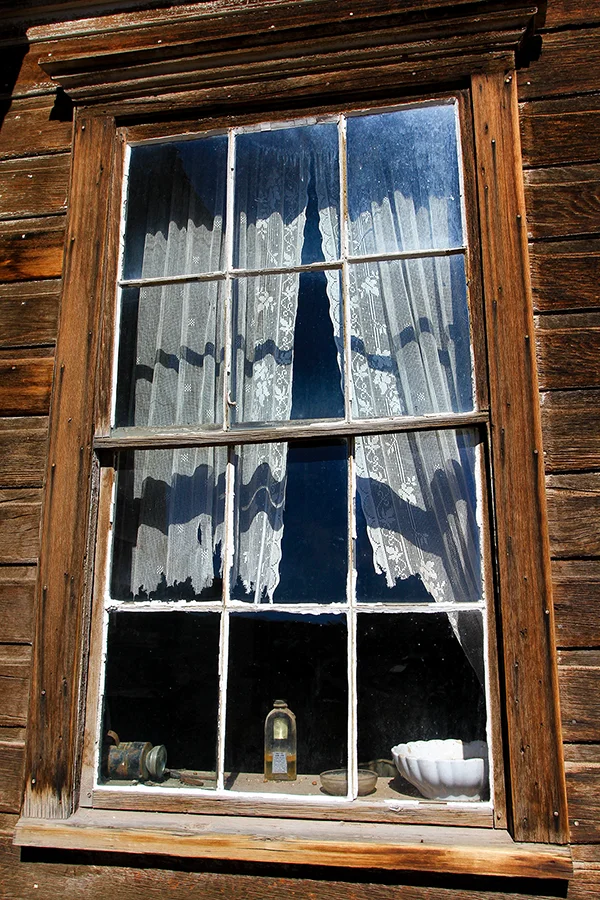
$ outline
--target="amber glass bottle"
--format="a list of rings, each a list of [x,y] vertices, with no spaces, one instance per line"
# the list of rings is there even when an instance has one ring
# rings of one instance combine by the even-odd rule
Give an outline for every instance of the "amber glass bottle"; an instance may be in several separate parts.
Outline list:
[[[297,757],[296,719],[293,712],[289,709],[285,700],[275,700],[272,709],[267,716],[265,722],[264,761],[264,775],[265,781],[296,781],[297,773],[296,763]]]

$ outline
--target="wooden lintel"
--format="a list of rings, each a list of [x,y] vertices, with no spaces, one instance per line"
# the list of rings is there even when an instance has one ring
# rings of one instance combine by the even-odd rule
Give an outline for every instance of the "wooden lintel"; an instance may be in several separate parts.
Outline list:
[[[186,106],[213,101],[222,105],[247,100],[266,82],[270,97],[290,81],[284,96],[293,99],[296,94],[359,89],[366,81],[371,90],[388,74],[397,88],[466,77],[477,68],[473,56],[486,71],[499,55],[513,57],[533,29],[539,6],[515,2],[483,3],[478,0],[463,3],[391,4],[376,0],[364,4],[351,0],[341,6],[320,1],[300,5],[274,1],[244,5],[225,15],[217,3],[187,7],[186,15],[162,21],[134,21],[125,13],[96,20],[95,30],[80,34],[75,31],[56,34],[51,25],[31,30],[40,52],[39,65],[80,105],[101,105],[104,110],[106,103],[152,97],[169,105],[171,93],[184,94]],[[348,84],[354,74],[359,76],[358,84]]]

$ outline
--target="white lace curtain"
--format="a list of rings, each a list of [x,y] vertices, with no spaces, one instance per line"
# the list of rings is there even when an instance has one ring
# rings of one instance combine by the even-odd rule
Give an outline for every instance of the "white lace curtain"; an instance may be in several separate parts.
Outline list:
[[[459,322],[465,284],[460,261],[443,257],[350,265],[350,310],[352,330],[353,413],[361,417],[422,414],[459,409],[471,386],[468,321]],[[479,533],[476,518],[473,451],[451,431],[367,437],[356,441],[357,487],[373,552],[373,565],[390,586],[411,575],[418,575],[436,601],[478,600],[481,592]],[[139,525],[132,553],[132,590],[150,592],[160,584],[189,583],[198,594],[220,574],[217,550],[223,544],[225,450],[216,449],[137,452],[134,470],[134,497],[139,506]],[[222,281],[209,284],[148,287],[140,290],[135,391],[136,424],[220,422],[223,380]],[[314,177],[324,258],[338,257],[339,226],[336,196],[337,168],[327,156],[286,149],[285,154],[249,153],[244,168],[237,171],[238,268],[297,266],[301,261],[309,179]],[[234,335],[235,419],[246,422],[287,420],[291,411],[294,331],[298,299],[297,274],[238,279],[234,299]],[[267,447],[245,446],[236,467],[235,561],[231,585],[241,584],[257,600],[273,597],[279,578],[285,501],[286,449],[282,443]],[[213,209],[201,208],[190,178],[181,170],[169,196],[148,200],[142,276],[219,268],[222,257],[223,189],[214,188]],[[389,166],[384,147],[370,162],[379,189],[367,206],[351,210],[350,241],[354,253],[367,254],[448,244],[448,203],[433,192],[416,202],[410,189]],[[327,290],[341,372],[343,366],[338,273],[327,272]],[[168,233],[157,223],[169,221]]]
[[[198,595],[222,574],[226,450],[201,448],[137,452],[134,461],[133,494],[138,507],[138,529],[131,537],[131,588],[134,595],[151,594],[162,586],[187,588]],[[222,280],[209,283],[145,287],[140,290],[134,391],[135,425],[221,423],[224,351]],[[293,342],[298,296],[299,275],[291,273],[237,279],[234,288],[234,365],[236,405],[233,414],[239,422],[288,421],[291,412]],[[251,145],[236,176],[238,239],[236,250],[238,268],[294,267],[300,264],[307,202],[309,155],[254,151]],[[171,153],[165,161],[171,163],[171,194],[149,194],[145,211],[146,233],[142,254],[141,277],[154,277],[200,271],[215,271],[222,267],[225,189],[222,183],[202,190],[202,202],[177,153]],[[236,462],[233,587],[239,582],[260,601],[264,593],[271,599],[278,584],[286,477],[286,444],[247,445]],[[218,178],[218,168],[208,165],[210,177]]]

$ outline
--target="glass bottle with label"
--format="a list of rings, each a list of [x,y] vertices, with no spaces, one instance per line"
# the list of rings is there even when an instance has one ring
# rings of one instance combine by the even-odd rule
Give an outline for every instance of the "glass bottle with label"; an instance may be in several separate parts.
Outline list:
[[[275,700],[273,706],[265,721],[264,764],[264,775],[265,781],[296,781],[297,773],[296,763],[297,757],[296,718],[293,712],[289,709],[285,700]]]

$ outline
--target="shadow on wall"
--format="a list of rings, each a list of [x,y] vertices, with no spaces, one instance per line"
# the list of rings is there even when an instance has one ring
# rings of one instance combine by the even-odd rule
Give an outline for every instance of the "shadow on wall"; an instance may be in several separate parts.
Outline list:
[[[3,48],[2,53],[2,64],[0,68],[0,129],[2,126],[5,118],[10,109],[12,102],[12,95],[18,80],[24,59],[27,54],[30,45],[24,32],[11,35],[14,45]],[[61,88],[56,91],[55,100],[49,118],[56,121],[72,121],[73,115],[73,104]]]
[[[2,126],[4,119],[10,108],[11,104],[11,96],[18,78],[21,68],[23,60],[28,51],[29,45],[24,34],[16,37],[16,42],[21,39],[23,41],[3,49],[2,58],[2,65],[0,77],[0,127]]]

